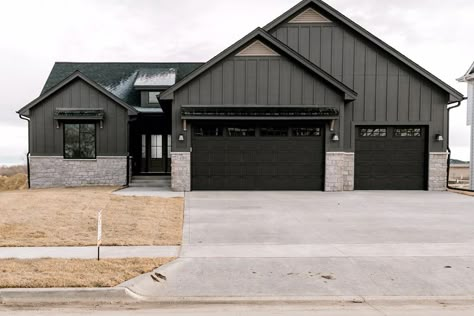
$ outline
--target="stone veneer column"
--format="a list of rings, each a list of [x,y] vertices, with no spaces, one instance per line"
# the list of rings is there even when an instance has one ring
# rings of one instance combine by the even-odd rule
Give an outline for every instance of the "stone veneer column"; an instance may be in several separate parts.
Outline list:
[[[355,159],[355,154],[353,153],[344,153],[345,155],[344,163],[343,178],[343,190],[346,191],[353,191],[354,189],[354,181]]]
[[[127,157],[108,157],[104,156],[89,160],[73,160],[65,159],[60,156],[32,156],[30,159],[30,182],[32,188],[62,187],[65,186],[69,187],[84,186],[121,186],[126,185],[127,179]]]
[[[326,152],[326,161],[325,184],[325,192],[339,192],[344,190],[344,169],[346,162],[345,152]]]
[[[326,155],[326,166],[325,187],[325,191],[327,192],[354,191],[354,171],[355,157],[354,153],[340,152],[327,152]]]
[[[189,192],[191,189],[191,152],[172,152],[171,154],[172,166],[171,185],[173,191],[182,192]]]
[[[432,152],[429,156],[429,179],[428,183],[429,191],[447,191],[447,160],[448,154],[443,152],[439,153]]]

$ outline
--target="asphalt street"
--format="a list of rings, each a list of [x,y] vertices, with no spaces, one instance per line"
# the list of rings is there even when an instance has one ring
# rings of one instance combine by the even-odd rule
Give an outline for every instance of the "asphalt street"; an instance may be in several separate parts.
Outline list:
[[[426,315],[461,316],[474,315],[474,303],[446,304],[442,302],[421,302],[416,305],[391,304],[387,305],[371,304],[353,304],[349,303],[332,305],[292,304],[270,305],[197,305],[171,306],[135,305],[86,307],[74,306],[51,308],[45,308],[40,306],[20,307],[0,307],[0,316],[13,315],[19,316],[84,315],[108,316],[143,315],[179,315],[183,316],[190,315],[196,316],[213,315],[239,316],[288,315],[303,316],[310,315],[341,316],[377,316],[381,315],[388,316],[417,316]]]

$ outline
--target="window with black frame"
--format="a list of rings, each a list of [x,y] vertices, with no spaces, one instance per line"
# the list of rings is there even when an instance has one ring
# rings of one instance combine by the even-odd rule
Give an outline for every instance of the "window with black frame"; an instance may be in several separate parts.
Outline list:
[[[96,159],[96,125],[92,123],[64,123],[64,159]]]
[[[262,127],[264,128],[260,128],[260,135],[264,137],[274,136],[277,137],[287,137],[289,133],[289,131],[288,127]]]
[[[235,127],[231,127],[227,128],[228,137],[252,137],[256,136],[256,132],[255,128],[248,128]]]
[[[204,127],[198,127],[194,128],[194,135],[200,137],[216,137],[223,136],[223,130],[225,130],[221,127],[218,127],[206,126]]]

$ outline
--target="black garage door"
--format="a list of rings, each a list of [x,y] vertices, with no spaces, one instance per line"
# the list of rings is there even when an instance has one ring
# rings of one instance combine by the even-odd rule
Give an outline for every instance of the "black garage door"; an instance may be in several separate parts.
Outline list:
[[[359,127],[357,130],[356,141],[355,164],[355,190],[425,190],[427,187],[427,144],[426,129],[422,127]]]
[[[324,145],[323,128],[312,126],[299,127],[285,126],[228,126],[224,127],[216,126],[203,125],[193,128],[192,151],[192,190],[323,190],[324,162]]]

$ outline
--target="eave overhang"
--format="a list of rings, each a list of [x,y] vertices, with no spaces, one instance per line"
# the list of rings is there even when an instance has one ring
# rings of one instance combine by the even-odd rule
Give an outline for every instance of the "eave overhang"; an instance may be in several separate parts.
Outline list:
[[[473,81],[474,79],[474,74],[470,74],[472,75],[469,75],[462,77],[456,80],[459,82],[464,82]]]
[[[474,80],[474,63],[473,63],[468,70],[465,75],[457,79],[458,82],[465,82]]]
[[[85,82],[90,85],[109,98],[121,106],[128,110],[128,114],[132,116],[138,114],[134,107],[126,103],[122,100],[110,92],[100,85],[83,74],[79,71],[75,71],[75,72],[52,88],[16,112],[27,117],[29,116],[29,110],[40,103],[45,100],[58,91],[73,81],[79,79]]]

